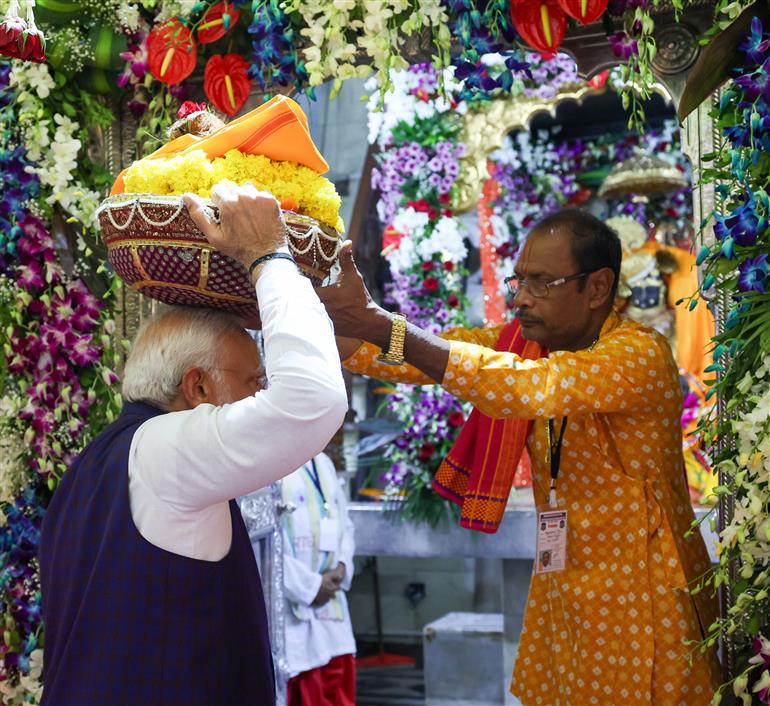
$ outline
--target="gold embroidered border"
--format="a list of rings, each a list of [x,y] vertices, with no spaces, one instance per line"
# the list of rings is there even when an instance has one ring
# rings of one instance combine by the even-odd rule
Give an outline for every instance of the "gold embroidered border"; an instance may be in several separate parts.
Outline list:
[[[138,249],[135,245],[131,245],[130,249],[131,253],[132,260],[135,266],[141,275],[145,279],[150,279],[149,275],[146,271],[140,258],[138,253]]]
[[[256,308],[256,301],[250,298],[207,290],[201,291],[197,286],[178,283],[171,283],[149,279],[133,283],[129,286],[139,291],[147,287],[174,288],[198,293],[216,299],[247,304],[253,304]]]
[[[200,253],[200,273],[198,285],[199,289],[206,289],[209,276],[209,266],[211,250],[207,248],[203,248]]]

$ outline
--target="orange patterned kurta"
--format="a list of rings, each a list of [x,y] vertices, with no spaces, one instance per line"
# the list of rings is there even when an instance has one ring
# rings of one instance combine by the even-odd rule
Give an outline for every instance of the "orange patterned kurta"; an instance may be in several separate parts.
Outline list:
[[[524,361],[512,354],[491,350],[497,331],[448,332],[453,341],[442,386],[490,416],[535,419],[528,443],[537,505],[545,507],[550,479],[547,445],[547,419],[568,416],[557,492],[559,508],[568,510],[568,567],[564,572],[533,575],[511,690],[527,706],[707,706],[720,677],[714,655],[695,653],[690,666],[684,639],[698,640],[716,616],[716,602],[704,594],[690,597],[685,586],[709,568],[708,554],[699,533],[685,540],[693,515],[684,475],[680,423],[682,401],[677,368],[665,339],[651,329],[611,314],[594,349],[575,352],[559,351],[537,361]],[[373,360],[378,349],[365,343],[345,363],[350,370],[389,380],[424,384],[431,381],[411,366],[385,366]]]

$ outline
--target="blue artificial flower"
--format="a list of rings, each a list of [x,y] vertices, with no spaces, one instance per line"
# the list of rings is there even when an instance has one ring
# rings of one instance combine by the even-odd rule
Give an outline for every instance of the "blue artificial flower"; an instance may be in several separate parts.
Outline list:
[[[770,98],[770,57],[768,57],[760,67],[752,73],[743,72],[734,79],[734,83],[742,90],[745,100],[751,103],[761,96],[766,98]]]
[[[739,123],[739,124],[726,128],[723,131],[724,136],[736,147],[745,147],[749,145],[751,137],[750,127],[745,123]]]
[[[722,244],[721,253],[726,259],[731,260],[735,257],[735,246],[733,238],[730,235],[723,240]]]
[[[725,220],[725,224],[736,244],[742,246],[750,246],[755,244],[759,235],[767,229],[767,223],[765,219],[756,212],[756,202],[752,193],[747,199],[746,202],[734,210]]]
[[[530,80],[535,81],[529,63],[525,61],[520,61],[514,56],[510,56],[505,61],[506,67],[511,71],[517,73],[524,73]]]
[[[765,289],[764,283],[767,278],[768,271],[767,254],[763,253],[754,258],[748,258],[741,263],[739,267],[738,289],[743,292],[753,292],[764,293]]]
[[[760,18],[755,16],[752,20],[749,34],[740,46],[740,50],[745,53],[748,61],[754,64],[761,64],[764,60],[770,47],[770,39],[764,38],[762,24]]]

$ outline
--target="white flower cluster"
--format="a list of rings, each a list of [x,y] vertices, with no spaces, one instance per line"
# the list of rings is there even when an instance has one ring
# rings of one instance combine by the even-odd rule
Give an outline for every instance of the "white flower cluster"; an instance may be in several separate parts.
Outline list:
[[[391,84],[387,91],[381,96],[377,91],[377,81],[372,77],[365,87],[371,93],[368,103],[368,137],[370,145],[376,142],[382,148],[390,144],[393,128],[401,122],[412,126],[417,118],[424,119],[453,110],[452,104],[444,97],[439,95],[426,100],[415,93],[426,82],[425,77],[421,72],[406,70],[395,70],[390,73]],[[454,78],[454,67],[444,69],[443,76],[446,96],[460,89],[460,85]],[[467,104],[463,102],[453,109],[461,114],[467,112]]]
[[[748,404],[748,409],[738,415],[732,424],[737,443],[737,456],[720,464],[735,485],[736,500],[734,514],[731,521],[721,533],[717,549],[720,554],[728,549],[738,550],[742,566],[741,574],[748,579],[764,567],[770,566],[770,356],[767,356],[758,368],[747,373],[737,388]],[[765,588],[770,588],[770,577],[765,575]]]
[[[43,649],[35,649],[30,654],[30,674],[20,676],[18,685],[12,685],[8,680],[0,681],[0,698],[3,706],[28,706],[32,704],[40,704],[42,698],[43,686],[42,681]]]
[[[541,131],[534,139],[529,131],[520,131],[506,141],[504,146],[491,154],[489,158],[497,164],[509,165],[516,170],[521,170],[533,175],[537,174],[546,180],[551,175],[558,173],[560,161],[547,132]],[[512,242],[517,234],[527,233],[528,228],[525,222],[537,221],[542,215],[542,205],[539,201],[533,204],[525,201],[519,201],[515,208],[508,207],[503,214],[501,206],[497,205],[495,211],[490,218],[492,229],[491,243],[496,247]],[[494,263],[501,294],[506,295],[507,287],[504,283],[504,278],[512,274],[511,263],[508,259],[497,259]]]
[[[404,36],[419,34],[428,27],[439,54],[447,65],[451,37],[446,23],[448,19],[441,0],[286,0],[282,6],[283,13],[300,15],[303,26],[299,33],[311,43],[303,52],[311,86],[320,85],[327,78],[334,78],[334,92],[338,91],[343,80],[353,77],[365,78],[375,69],[380,86],[389,86],[389,74],[392,69],[406,68],[407,62],[401,55]],[[370,65],[355,64],[362,55],[368,57]]]
[[[130,33],[138,30],[141,23],[140,11],[138,6],[130,2],[121,2],[116,9],[116,19],[121,28]]]
[[[28,482],[26,467],[22,460],[22,456],[26,450],[23,438],[17,431],[8,426],[2,426],[0,430],[0,503],[9,503]]]
[[[393,220],[392,228],[403,236],[398,247],[385,254],[393,272],[406,272],[421,262],[430,262],[435,254],[440,255],[442,262],[450,261],[458,265],[463,263],[468,255],[460,222],[454,217],[441,217],[426,237],[426,231],[429,221],[428,214],[409,207],[398,211]]]
[[[174,17],[180,17],[185,18],[189,16],[197,0],[161,0],[156,22],[163,22]],[[148,5],[145,1],[144,6]]]
[[[18,91],[19,121],[23,129],[24,143],[28,159],[37,165],[29,168],[31,173],[36,174],[43,187],[49,188],[51,192],[46,201],[50,204],[58,203],[73,216],[85,224],[91,224],[100,195],[86,188],[74,178],[73,173],[77,168],[77,158],[83,144],[77,136],[81,129],[79,123],[65,115],[55,114],[52,120],[40,116],[45,114],[43,101],[55,85],[46,64],[34,64],[25,62],[14,64],[10,78],[11,84]]]

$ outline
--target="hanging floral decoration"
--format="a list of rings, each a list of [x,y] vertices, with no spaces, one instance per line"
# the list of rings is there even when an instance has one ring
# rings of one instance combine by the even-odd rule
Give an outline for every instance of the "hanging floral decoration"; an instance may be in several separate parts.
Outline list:
[[[229,116],[235,116],[245,104],[251,89],[251,81],[248,75],[249,71],[249,64],[244,58],[237,54],[229,54],[225,55],[214,55],[207,61],[204,77],[204,90],[214,106],[219,110]]]
[[[558,0],[559,7],[570,17],[585,25],[589,24],[597,20],[603,15],[607,8],[608,0]]]
[[[110,176],[85,156],[88,129],[109,124],[113,115],[84,91],[68,85],[65,75],[51,72],[46,64],[17,62],[0,70],[0,122],[3,126],[0,142],[2,245],[0,252],[0,329],[5,333],[0,373],[0,609],[4,626],[4,640],[0,648],[0,693],[4,704],[38,703],[40,696],[40,676],[42,664],[39,581],[37,575],[36,552],[41,518],[53,490],[78,451],[112,417],[120,403],[113,367],[116,363],[109,306],[112,280],[87,243],[93,242],[93,207]]]
[[[240,15],[240,11],[236,9],[232,2],[223,1],[209,7],[204,13],[202,17],[201,22],[197,29],[197,39],[202,44],[207,44],[215,42],[222,38],[230,29],[233,24],[237,23]]]
[[[539,51],[547,58],[551,58],[555,55],[565,36],[567,27],[567,16],[555,0],[539,0],[535,2],[525,2],[511,3],[511,13],[514,25],[519,34],[528,45]]]
[[[768,67],[770,60],[770,32],[756,16],[740,48],[742,64],[734,69],[734,79],[723,91],[713,116],[725,139],[704,171],[704,180],[715,183],[717,206],[711,217],[715,238],[713,244],[702,246],[697,258],[703,269],[702,295],[711,299],[714,289],[733,302],[722,331],[715,338],[712,371],[719,374],[709,388],[708,397],[719,395],[726,405],[724,415],[705,418],[700,427],[719,451],[715,459],[723,482],[715,491],[720,496],[733,496],[735,509],[727,525],[722,529],[718,546],[719,564],[695,590],[712,590],[729,584],[734,602],[725,615],[709,628],[706,645],[714,645],[718,639],[745,636],[737,642],[735,679],[721,687],[712,704],[717,704],[728,689],[744,704],[770,703],[770,643],[765,610],[770,592],[770,369],[770,317],[767,312],[770,301],[770,199],[765,188],[770,176],[770,95],[768,88]],[[705,305],[694,297],[688,302],[691,308]]]
[[[147,44],[149,67],[151,73],[158,80],[171,85],[179,83],[190,75],[196,67],[197,45],[190,30],[177,19],[173,19],[161,26],[153,29],[150,33]]]

